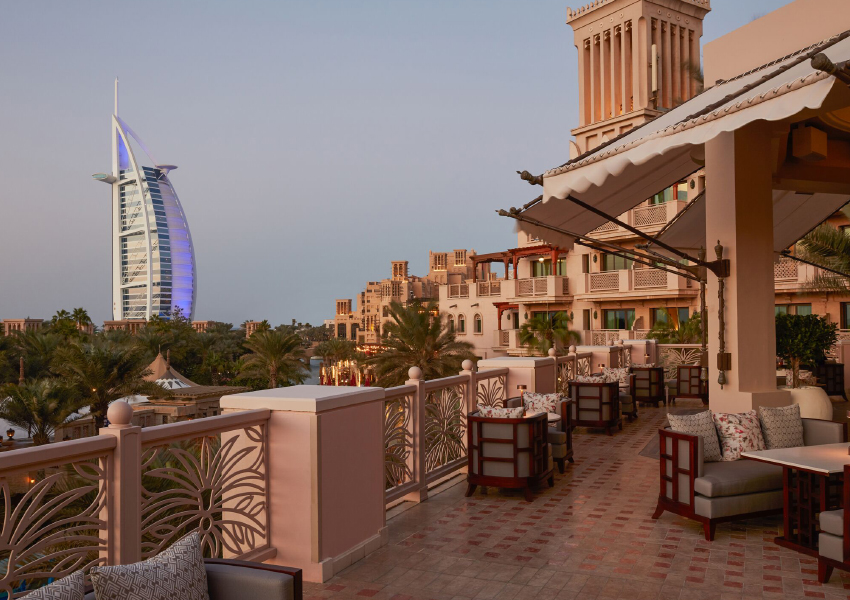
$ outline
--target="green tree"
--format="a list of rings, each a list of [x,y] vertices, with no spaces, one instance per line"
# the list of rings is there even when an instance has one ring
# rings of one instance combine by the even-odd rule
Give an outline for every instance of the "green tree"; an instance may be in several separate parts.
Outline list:
[[[850,273],[850,237],[843,231],[828,223],[824,223],[813,230],[795,245],[799,256],[818,265],[844,273]],[[817,275],[805,286],[814,291],[839,292],[850,292],[850,279],[826,272]]]
[[[75,322],[79,328],[82,328],[92,324],[92,321],[87,312],[83,307],[72,309],[72,317]]]
[[[775,318],[776,326],[776,354],[790,365],[792,370],[792,388],[800,388],[799,372],[801,365],[806,364],[812,365],[821,363],[825,360],[827,351],[837,342],[837,324],[829,323],[826,318],[816,315],[799,315],[777,314]]]
[[[546,313],[539,313],[534,315],[524,323],[520,328],[519,336],[521,344],[528,347],[531,352],[546,355],[550,348],[554,347],[560,351],[569,346],[571,342],[579,343],[581,338],[579,334],[569,328],[571,319],[565,311],[559,311],[552,314]]]
[[[681,323],[676,327],[671,323],[671,319],[668,311],[668,317],[666,322],[656,322],[648,334],[647,338],[656,340],[660,343],[665,344],[686,344],[701,343],[701,317],[699,312],[695,312],[688,319]]]
[[[84,403],[74,390],[54,379],[28,380],[21,385],[5,384],[0,390],[0,418],[31,432],[34,445],[48,444],[56,428],[69,421]]]
[[[243,365],[241,373],[249,377],[261,377],[268,380],[269,387],[273,389],[281,383],[288,385],[303,383],[307,370],[302,359],[304,355],[300,337],[294,334],[287,334],[269,329],[264,331],[258,331],[245,341],[244,345],[250,352],[242,357]]]
[[[28,330],[15,332],[13,340],[13,351],[15,360],[23,356],[25,364],[25,377],[37,379],[51,376],[50,368],[55,353],[59,347],[63,337],[52,331]]]
[[[425,380],[457,375],[464,360],[475,358],[472,344],[457,341],[454,332],[450,331],[445,321],[440,315],[436,301],[425,303],[415,301],[406,306],[394,301],[390,304],[388,313],[392,320],[384,326],[382,345],[382,350],[364,362],[374,367],[378,385],[384,387],[400,386],[407,380],[409,367],[416,366],[421,369]]]
[[[352,341],[338,338],[335,338],[319,343],[313,351],[314,355],[320,357],[327,363],[349,360],[357,358],[357,353],[356,344]]]
[[[109,404],[114,401],[126,397],[139,394],[143,395],[148,394],[168,398],[169,392],[157,384],[144,379],[149,373],[147,359],[137,347],[131,346],[116,345],[104,338],[95,338],[92,342],[72,341],[57,351],[54,362],[54,371],[60,376],[66,378],[89,408],[97,428],[102,427]]]

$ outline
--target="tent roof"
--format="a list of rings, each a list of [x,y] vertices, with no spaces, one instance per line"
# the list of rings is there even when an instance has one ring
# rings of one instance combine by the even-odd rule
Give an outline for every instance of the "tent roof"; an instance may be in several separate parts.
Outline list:
[[[584,235],[604,223],[605,218],[587,211],[564,198],[572,195],[610,215],[620,215],[660,191],[687,177],[704,165],[704,144],[721,133],[735,130],[758,120],[779,121],[792,117],[808,109],[820,109],[836,82],[835,77],[816,70],[810,65],[810,56],[822,50],[836,64],[850,58],[850,31],[708,88],[701,94],[647,123],[604,145],[544,174],[544,192],[542,201],[528,204],[519,214],[549,225]],[[570,248],[574,238],[527,222],[518,221],[520,230],[562,247]],[[809,204],[818,223],[838,207]],[[791,227],[786,225],[789,233],[783,237],[803,236],[811,227]]]
[[[188,386],[196,386],[197,384],[193,382],[172,368],[160,352],[154,360],[147,368],[152,372],[143,378],[147,381],[156,382],[160,380],[177,380]]]

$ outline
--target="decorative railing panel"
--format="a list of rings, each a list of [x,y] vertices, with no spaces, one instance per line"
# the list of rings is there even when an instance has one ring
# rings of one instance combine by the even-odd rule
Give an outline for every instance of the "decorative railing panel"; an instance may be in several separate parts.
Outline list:
[[[480,297],[501,296],[501,281],[488,281],[486,282],[478,282],[477,287],[477,295]]]
[[[798,276],[798,262],[790,259],[783,258],[778,262],[774,263],[774,280],[797,280]]]
[[[608,344],[609,341],[615,341],[620,339],[620,330],[593,330],[591,337],[591,345],[603,346]]]
[[[202,536],[204,555],[215,557],[236,558],[268,547],[267,433],[265,420],[233,426],[228,423],[230,414],[202,420],[209,429],[197,432],[194,427],[180,427],[202,422],[179,423],[143,430],[142,473],[142,556],[146,558],[156,554],[190,531],[199,530]],[[168,428],[169,436],[164,440],[160,434]]]
[[[476,404],[491,407],[503,407],[506,399],[506,383],[507,369],[501,369],[492,371],[484,371],[477,374]]]
[[[452,284],[448,286],[448,298],[469,298],[469,284]]]
[[[574,356],[558,357],[556,377],[556,391],[565,396],[569,393],[569,381],[574,380],[576,375],[576,360]]]
[[[590,375],[591,371],[591,354],[583,355],[577,355],[576,368],[576,375],[580,375],[585,376]]]
[[[521,279],[517,281],[517,296],[534,296],[534,284],[533,279]]]
[[[389,500],[397,492],[403,493],[404,488],[414,480],[413,467],[413,425],[412,421],[414,396],[416,389],[413,385],[387,389],[387,396],[384,401],[384,435],[385,457],[385,488]]]
[[[510,343],[510,330],[501,330],[497,333],[499,333],[499,345],[502,347],[508,347]]]
[[[561,291],[562,295],[569,295],[569,280],[566,276],[561,279]]]
[[[589,273],[589,288],[590,292],[599,291],[618,290],[620,278],[619,271],[607,271],[609,272]]]
[[[660,366],[664,367],[665,371],[665,379],[671,380],[677,377],[678,366],[683,365],[696,365],[700,364],[700,357],[701,353],[699,344],[659,344],[658,347]]]
[[[608,221],[591,231],[591,233],[597,233],[615,231],[618,227],[614,222]]]
[[[105,561],[104,555],[108,545],[108,527],[109,475],[110,456],[116,442],[108,435],[65,443],[61,459],[57,459],[55,448],[47,446],[22,451],[13,460],[8,452],[3,455],[3,468],[0,472],[0,598],[15,598],[80,569],[86,570]],[[8,464],[15,459],[18,464]]]
[[[658,269],[637,269],[633,271],[634,282],[634,286],[636,289],[645,288],[663,288],[667,286],[667,274],[665,271]]]
[[[666,214],[667,210],[664,204],[650,206],[637,208],[633,210],[633,223],[635,227],[641,227],[662,224],[666,222]]]
[[[467,410],[465,397],[466,387],[464,381],[427,390],[425,405],[425,474],[430,474],[444,467],[449,467],[466,458],[466,416]]]

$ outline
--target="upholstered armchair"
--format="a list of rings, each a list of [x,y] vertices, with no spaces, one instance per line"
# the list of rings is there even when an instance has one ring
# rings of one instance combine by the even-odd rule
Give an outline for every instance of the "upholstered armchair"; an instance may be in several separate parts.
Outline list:
[[[605,428],[608,435],[612,435],[612,428],[617,427],[622,430],[622,422],[619,398],[619,386],[617,382],[588,382],[570,381],[570,390],[572,402],[573,425],[594,428]]]
[[[566,462],[574,462],[572,432],[574,428],[572,409],[572,399],[562,397],[556,406],[556,414],[560,416],[561,420],[555,423],[550,422],[547,431],[547,440],[550,446],[554,462],[558,464],[559,471],[562,475],[565,471]],[[522,398],[509,398],[504,405],[509,408],[523,407]]]
[[[633,377],[630,384],[630,394],[633,400],[637,403],[651,403],[656,407],[665,401],[664,371],[663,367],[632,367],[631,370]]]
[[[545,412],[522,418],[482,417],[477,411],[469,414],[467,421],[468,463],[468,488],[465,496],[471,496],[479,485],[503,488],[523,489],[527,501],[533,501],[532,488],[546,479],[550,487],[554,486],[553,459],[547,439],[548,421]]]
[[[207,577],[207,586],[210,600],[231,600],[235,598],[247,598],[269,600],[303,600],[302,571],[298,569],[261,563],[226,559],[204,559]],[[95,594],[89,585],[84,600],[95,600]]]
[[[696,398],[701,399],[704,405],[708,405],[708,382],[700,379],[701,369],[700,365],[679,365],[677,369],[677,376],[673,387],[670,391],[670,403],[674,402],[676,398]]]

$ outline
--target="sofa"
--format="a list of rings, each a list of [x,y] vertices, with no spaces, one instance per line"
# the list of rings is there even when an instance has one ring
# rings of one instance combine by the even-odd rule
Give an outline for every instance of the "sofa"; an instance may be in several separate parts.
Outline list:
[[[850,572],[850,520],[845,520],[844,516],[850,509],[850,465],[845,465],[843,476],[843,488],[841,496],[841,509],[821,512],[819,516],[820,532],[818,536],[818,579],[820,583],[828,583],[834,568]]]
[[[207,578],[207,584],[210,600],[232,600],[238,598],[250,598],[256,600],[303,600],[302,570],[261,563],[224,559],[204,559]],[[84,600],[95,600],[95,594],[89,585]]]
[[[524,417],[484,417],[477,411],[468,415],[467,424],[468,487],[465,496],[470,497],[478,486],[524,490],[525,498],[530,503],[533,499],[533,488],[545,479],[550,487],[554,486],[553,461],[551,448],[547,441],[548,420],[546,412]]]
[[[713,541],[717,523],[781,513],[783,508],[783,469],[779,466],[746,459],[732,461],[704,462],[703,437],[675,431],[668,427],[659,430],[660,476],[660,488],[657,506],[652,518],[657,519],[666,511],[703,523],[705,540]],[[845,423],[803,418],[802,422],[804,446],[847,442]]]
[[[552,458],[557,465],[561,474],[565,472],[566,462],[574,463],[572,432],[574,428],[573,422],[572,399],[561,397],[556,406],[556,413],[561,416],[561,420],[555,424],[550,423],[547,432],[547,440],[550,446]],[[505,403],[506,407],[512,408],[524,406],[521,398],[510,398]]]

